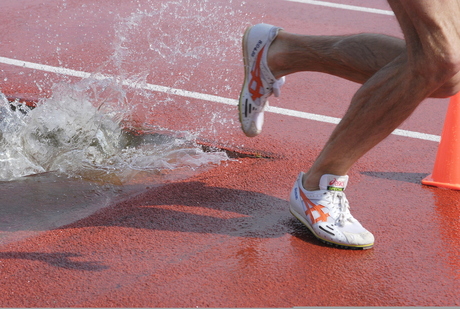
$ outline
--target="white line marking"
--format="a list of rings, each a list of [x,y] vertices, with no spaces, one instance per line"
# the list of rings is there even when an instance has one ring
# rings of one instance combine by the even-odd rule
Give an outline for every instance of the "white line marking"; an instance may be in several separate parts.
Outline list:
[[[394,15],[393,11],[389,10],[376,9],[351,5],[342,4],[330,2],[315,0],[287,0],[285,1],[295,2],[314,5],[321,6],[336,8],[348,10],[364,12],[373,13],[383,15],[395,16]]]
[[[309,113],[270,106],[266,111],[271,112],[278,114],[296,117],[299,118],[317,121],[326,123],[337,124],[340,122],[341,118],[339,118]],[[395,135],[407,137],[429,141],[440,142],[440,136],[424,133],[399,129],[397,129],[392,132],[393,135]]]
[[[157,85],[151,84],[140,83],[130,80],[124,80],[122,84],[129,87],[157,92],[161,92],[174,95],[207,101],[235,106],[238,106],[238,100],[226,98],[214,95],[206,94]],[[101,80],[115,77],[101,74],[93,74],[81,71],[29,62],[2,57],[0,57],[0,63],[31,69],[64,75],[82,78],[92,78]],[[342,119],[338,118],[292,110],[278,107],[269,106],[267,112],[304,119],[317,121],[326,123],[337,124]],[[391,134],[395,135],[430,141],[439,142],[441,136],[412,131],[397,129]]]

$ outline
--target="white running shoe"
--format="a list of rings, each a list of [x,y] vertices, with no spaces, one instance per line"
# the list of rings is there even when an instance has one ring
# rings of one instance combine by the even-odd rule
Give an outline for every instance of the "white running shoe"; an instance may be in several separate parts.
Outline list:
[[[270,71],[267,64],[267,57],[268,49],[270,45],[276,37],[281,28],[266,24],[258,24],[251,27],[247,28],[244,34],[242,43],[245,74],[244,84],[239,99],[239,117],[243,132],[249,137],[254,137],[261,133],[264,117],[263,113],[266,106],[268,106],[268,97],[273,93],[277,98],[280,94],[280,88],[284,83],[284,77],[277,80]]]
[[[351,214],[349,210],[349,204],[344,193],[348,180],[348,176],[338,176],[327,174],[322,176],[320,182],[320,190],[314,191],[308,191],[303,188],[303,178],[304,174],[302,171],[298,177],[291,192],[290,199],[290,212],[307,227],[317,238],[326,243],[345,248],[364,249],[368,249],[372,247],[374,243],[374,236],[361,225]]]

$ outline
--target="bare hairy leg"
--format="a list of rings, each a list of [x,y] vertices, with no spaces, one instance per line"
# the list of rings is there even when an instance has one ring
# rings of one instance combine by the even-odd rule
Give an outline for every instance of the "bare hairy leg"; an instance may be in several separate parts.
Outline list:
[[[374,34],[366,33],[342,36],[315,36],[294,34],[281,30],[270,48],[268,55],[268,65],[276,78],[303,71],[315,71],[334,75],[355,82],[363,84],[378,71],[394,60],[403,53],[407,53],[405,40],[381,34]],[[430,97],[443,98],[451,96],[460,90],[460,73],[458,73],[440,87],[430,94]]]
[[[268,65],[276,78],[302,71],[315,71],[330,74],[356,82],[363,83],[379,70],[405,51],[405,42],[398,38],[377,34],[361,34],[342,36],[313,36],[293,34],[281,30],[270,48],[268,55]]]
[[[417,1],[394,1],[390,3],[402,27],[406,40],[407,50],[377,72],[367,80],[354,96],[347,112],[335,129],[323,150],[304,178],[304,185],[307,190],[317,190],[319,179],[323,174],[345,175],[353,164],[363,155],[389,135],[392,131],[408,117],[422,101],[456,76],[460,70],[460,59],[455,53],[460,44],[460,34],[455,26],[459,26],[458,17],[460,9],[457,1],[450,1],[448,5],[430,1]],[[406,10],[410,11],[412,15],[407,14]]]

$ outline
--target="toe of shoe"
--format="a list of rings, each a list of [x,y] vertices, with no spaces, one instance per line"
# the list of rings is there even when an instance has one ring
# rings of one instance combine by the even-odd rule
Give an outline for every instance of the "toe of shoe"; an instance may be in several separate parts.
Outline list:
[[[250,137],[254,137],[260,134],[261,130],[258,129],[253,121],[252,120],[248,126],[242,126],[242,129],[246,136]]]
[[[344,232],[345,237],[346,237],[348,242],[350,245],[359,246],[372,246],[375,240],[373,234],[368,231],[366,231],[358,234],[352,233],[348,233]]]

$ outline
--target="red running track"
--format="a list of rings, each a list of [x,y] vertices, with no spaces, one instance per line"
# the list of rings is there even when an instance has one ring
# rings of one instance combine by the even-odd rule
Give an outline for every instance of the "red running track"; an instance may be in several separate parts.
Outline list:
[[[411,133],[412,137],[392,135],[361,159],[350,172],[351,182],[347,191],[353,213],[377,237],[374,249],[364,251],[341,250],[323,245],[289,214],[287,198],[296,175],[312,163],[334,126],[330,123],[268,112],[263,134],[251,140],[240,133],[235,106],[218,103],[215,97],[237,99],[242,75],[239,39],[247,25],[263,22],[279,25],[292,32],[319,34],[343,34],[359,32],[378,32],[401,37],[395,18],[385,13],[389,9],[384,1],[334,0],[335,3],[380,9],[379,13],[287,1],[184,1],[180,3],[143,0],[64,0],[33,1],[29,0],[3,0],[0,16],[2,30],[0,34],[0,91],[9,96],[32,100],[49,96],[56,82],[74,83],[86,73],[110,74],[132,79],[141,75],[149,85],[163,86],[198,93],[196,98],[143,89],[130,91],[127,96],[135,103],[151,92],[149,104],[137,104],[130,121],[137,126],[154,123],[172,130],[199,131],[201,139],[237,152],[263,154],[257,157],[243,157],[160,186],[147,186],[141,191],[122,199],[131,188],[120,188],[120,197],[106,206],[99,195],[90,195],[91,185],[83,182],[77,186],[61,178],[38,176],[1,184],[1,214],[15,217],[18,225],[0,231],[0,306],[5,307],[282,307],[307,306],[460,306],[460,192],[420,185],[421,180],[432,171],[448,100],[428,100],[399,128]],[[271,101],[272,106],[324,116],[340,118],[358,85],[329,76],[313,73],[303,73],[288,77],[281,97]],[[58,212],[62,203],[72,205],[72,211]],[[87,199],[69,201],[68,196],[86,195]],[[75,76],[66,71],[56,73],[57,68],[71,69]],[[427,134],[432,140],[422,139]]]

